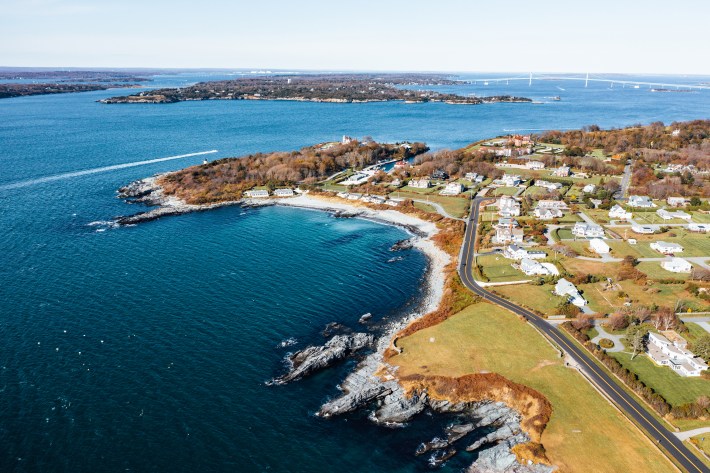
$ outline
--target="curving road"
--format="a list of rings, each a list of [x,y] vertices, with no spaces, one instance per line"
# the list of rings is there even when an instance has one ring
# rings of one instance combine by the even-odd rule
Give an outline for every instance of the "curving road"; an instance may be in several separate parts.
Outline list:
[[[642,407],[639,402],[617,385],[616,381],[597,366],[590,355],[569,341],[558,329],[535,314],[519,306],[488,291],[476,283],[469,269],[474,265],[474,245],[480,208],[481,203],[491,198],[480,197],[473,199],[471,212],[468,221],[458,271],[464,285],[474,293],[491,302],[507,309],[524,318],[569,355],[585,371],[587,375],[614,403],[647,432],[650,438],[659,445],[684,469],[690,473],[710,473],[710,469],[691,453],[681,441]]]

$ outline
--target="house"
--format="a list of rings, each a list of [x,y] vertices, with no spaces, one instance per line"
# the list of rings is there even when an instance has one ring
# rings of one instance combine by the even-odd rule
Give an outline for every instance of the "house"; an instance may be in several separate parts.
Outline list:
[[[650,358],[656,363],[663,366],[668,366],[675,372],[682,376],[700,376],[704,371],[708,369],[708,365],[701,358],[696,356],[685,347],[683,343],[678,341],[672,342],[664,336],[656,333],[650,332],[648,335],[647,352]]]
[[[478,174],[474,172],[470,172],[465,174],[464,178],[469,181],[474,182],[474,181],[478,175]]]
[[[706,233],[710,232],[710,224],[691,223],[687,226],[689,231],[697,232]]]
[[[398,178],[395,178],[390,184],[390,186],[396,187],[400,187],[402,185],[402,181]]]
[[[656,206],[651,200],[648,196],[643,196],[631,195],[628,200],[628,206],[636,208],[652,208]]]
[[[608,214],[610,219],[615,219],[628,220],[632,218],[632,213],[625,210],[624,208],[617,204],[615,204],[610,210]]]
[[[517,175],[514,175],[504,174],[500,180],[503,184],[504,186],[509,187],[515,187],[521,184],[522,180],[521,176]]]
[[[541,170],[545,168],[545,164],[543,162],[539,161],[530,160],[525,165],[527,169],[534,170]]]
[[[563,187],[561,183],[545,181],[546,180],[535,180],[535,186],[546,188],[549,191],[553,191],[561,189]]]
[[[664,220],[669,220],[674,218],[672,214],[666,210],[664,209],[660,209],[656,211],[656,214]]]
[[[349,193],[346,198],[349,200],[359,200],[362,198],[362,194],[358,193]]]
[[[540,200],[537,204],[537,208],[544,209],[556,209],[561,211],[568,210],[568,206],[564,201],[556,200]]]
[[[604,230],[601,226],[597,224],[593,224],[585,222],[577,222],[572,229],[572,234],[578,237],[595,238],[604,237]]]
[[[517,227],[520,225],[519,224],[516,219],[508,217],[498,218],[497,226],[510,226]]]
[[[637,244],[637,240],[634,238],[628,238],[627,242],[631,245],[635,245]]]
[[[534,275],[549,275],[551,274],[549,269],[541,264],[539,262],[529,258],[523,258],[519,265],[519,269],[524,273],[529,276]]]
[[[457,195],[463,192],[465,188],[464,187],[463,185],[459,183],[454,182],[452,183],[448,183],[444,189],[440,192],[440,195]]]
[[[523,243],[524,232],[522,228],[515,228],[511,226],[506,227],[496,226],[496,234],[494,238],[495,242],[500,244],[511,243]]]
[[[675,243],[670,243],[662,241],[651,242],[650,247],[653,249],[663,254],[669,255],[683,251],[683,247],[679,244]]]
[[[437,179],[444,180],[449,178],[449,176],[445,171],[441,169],[436,169],[432,174],[432,178]]]
[[[288,188],[283,188],[279,189],[275,189],[274,194],[276,197],[292,197],[294,196],[294,192],[292,189]]]
[[[590,248],[594,251],[599,254],[606,254],[610,253],[610,248],[607,243],[603,240],[599,238],[594,238],[590,240]]]
[[[349,136],[344,135],[342,138],[341,143],[344,144],[348,144],[354,141],[355,141],[355,139]]]
[[[686,212],[682,211],[676,211],[672,213],[672,214],[674,218],[677,218],[689,221],[692,219],[692,216]]]
[[[680,258],[674,257],[669,260],[665,260],[661,262],[661,267],[666,270],[671,272],[678,273],[690,273],[692,270],[692,266],[687,260]]]
[[[679,207],[687,205],[688,201],[686,198],[682,197],[668,197],[667,200],[667,204],[672,207]]]
[[[246,191],[245,194],[246,195],[251,198],[268,198],[269,196],[269,191],[265,189],[251,189],[253,190]]]
[[[551,220],[557,218],[561,218],[564,214],[558,209],[547,209],[535,208],[534,213],[535,217],[541,220]]]
[[[508,196],[503,196],[498,202],[499,211],[498,212],[500,216],[507,217],[512,217],[520,215],[521,204],[512,197]]]
[[[413,179],[409,181],[408,186],[410,187],[424,189],[431,187],[431,182],[429,179],[423,178],[421,179]]]
[[[582,307],[588,303],[581,295],[575,286],[569,281],[564,278],[558,280],[555,286],[554,293],[559,296],[566,296],[570,302],[576,306]]]
[[[475,183],[481,183],[485,180],[485,176],[483,175],[477,175],[474,180]]]
[[[521,260],[525,258],[532,259],[543,259],[547,257],[547,254],[543,251],[530,251],[523,248],[514,244],[506,246],[503,252],[503,256],[509,259],[516,260],[516,261]]]
[[[587,185],[583,187],[582,191],[589,194],[594,193],[596,189],[596,185],[592,184],[587,184]]]
[[[569,166],[562,166],[553,171],[553,175],[559,177],[566,177],[570,176],[571,172],[571,170]]]
[[[652,234],[656,231],[651,227],[649,226],[638,225],[632,225],[631,230],[636,233],[641,234]]]

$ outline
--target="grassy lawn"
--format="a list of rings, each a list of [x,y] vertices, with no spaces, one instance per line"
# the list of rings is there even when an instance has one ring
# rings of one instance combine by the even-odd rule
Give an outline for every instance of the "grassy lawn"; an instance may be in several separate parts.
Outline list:
[[[529,186],[522,195],[528,195],[535,196],[545,194],[549,191],[545,188],[537,186]]]
[[[488,196],[494,197],[496,196],[500,196],[504,195],[513,196],[519,191],[519,187],[498,187],[500,188],[496,188],[491,191],[489,191]]]
[[[414,207],[425,211],[431,213],[438,213],[435,207],[432,206],[428,204],[420,202],[414,202]]]
[[[676,273],[665,270],[661,266],[661,262],[641,262],[635,267],[640,271],[648,275],[649,278],[654,279],[668,279],[687,280],[689,276],[689,273]]]
[[[565,245],[571,248],[575,251],[582,256],[596,258],[601,258],[601,256],[595,252],[590,249],[589,241],[581,239],[583,240],[572,241],[568,241],[564,242]]]
[[[573,235],[571,230],[566,228],[560,228],[555,231],[558,240],[561,239],[574,239],[574,235]]]
[[[629,244],[627,241],[611,240],[607,240],[606,242],[612,250],[612,255],[616,257],[622,258],[625,256],[632,256],[636,258],[654,258],[663,257],[665,256],[651,248],[649,242],[641,241],[634,245]]]
[[[710,393],[710,380],[699,378],[682,377],[674,372],[670,368],[655,365],[646,355],[639,355],[631,361],[631,354],[620,352],[621,353],[608,353],[618,360],[624,367],[637,374],[640,380],[663,396],[671,405],[680,405],[694,401],[699,397]]]
[[[639,245],[649,245],[654,241],[663,241],[671,243],[679,243],[685,250],[677,255],[681,257],[695,257],[710,256],[710,237],[706,234],[691,232],[681,227],[672,227],[669,231],[661,234],[649,235],[638,235],[633,233],[633,238],[637,239]],[[660,253],[654,252],[654,257],[663,257]],[[632,236],[632,234],[629,230],[629,236]]]
[[[659,216],[655,212],[632,212],[634,220],[641,224],[647,223],[652,224],[658,224],[662,225],[667,224],[678,224],[687,223],[684,219],[675,219],[664,220]]]
[[[420,373],[455,376],[484,371],[496,372],[514,381],[534,388],[547,397],[554,409],[550,423],[543,434],[542,441],[552,462],[565,472],[609,472],[613,471],[636,472],[672,472],[672,466],[639,431],[624,418],[575,371],[565,367],[557,352],[529,325],[503,309],[486,303],[471,306],[440,324],[418,332],[397,342],[404,352],[390,360],[399,367],[402,374]]]
[[[710,433],[705,433],[707,434],[702,434],[697,436],[690,439],[691,444],[692,443],[702,450],[706,455],[710,455]]]
[[[389,197],[394,198],[408,198],[426,200],[440,204],[450,215],[457,217],[462,217],[467,214],[470,204],[470,200],[464,197],[443,196],[436,194],[424,194],[405,191],[409,187],[405,187],[400,190],[389,194]]]
[[[503,282],[525,280],[530,278],[524,274],[511,266],[512,260],[505,258],[501,255],[485,255],[476,257],[476,262],[483,267],[483,272],[490,282]]]
[[[499,286],[492,289],[497,293],[508,298],[518,304],[523,305],[533,310],[539,311],[547,316],[556,315],[558,306],[563,300],[563,298],[552,293],[554,285],[544,285],[540,286],[527,284],[526,285],[504,286]]]
[[[710,223],[710,214],[697,211],[691,211],[693,212],[689,212],[692,216],[692,221],[698,223]]]

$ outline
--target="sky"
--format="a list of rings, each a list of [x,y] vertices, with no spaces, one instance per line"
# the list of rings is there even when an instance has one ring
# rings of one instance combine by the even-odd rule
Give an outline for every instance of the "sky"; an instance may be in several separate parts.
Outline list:
[[[486,0],[389,1],[357,0],[246,1],[242,0],[0,0],[0,66],[45,67],[245,68],[265,69],[490,72],[500,71],[622,73],[710,74],[710,43],[707,23],[710,16],[709,0],[613,0],[578,1],[572,0]]]

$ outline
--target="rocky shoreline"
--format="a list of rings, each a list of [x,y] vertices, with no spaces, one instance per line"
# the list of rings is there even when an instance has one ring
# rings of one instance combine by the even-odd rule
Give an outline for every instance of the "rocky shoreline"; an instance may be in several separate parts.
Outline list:
[[[553,470],[551,466],[531,463],[524,465],[518,462],[512,447],[529,442],[530,438],[521,427],[521,415],[505,403],[492,401],[452,402],[430,398],[426,389],[408,393],[397,378],[395,368],[385,362],[384,355],[394,337],[411,322],[436,309],[442,298],[445,284],[444,269],[450,263],[451,257],[436,246],[430,238],[439,231],[435,224],[392,210],[377,210],[356,206],[333,199],[305,196],[276,200],[242,200],[210,205],[189,205],[173,197],[165,195],[157,183],[157,176],[132,183],[120,189],[118,196],[128,201],[156,207],[145,212],[114,219],[120,225],[132,225],[157,219],[166,216],[206,210],[229,205],[253,206],[278,205],[325,211],[342,218],[356,217],[405,228],[414,237],[396,242],[390,250],[395,251],[416,248],[426,253],[429,263],[420,306],[400,320],[388,324],[379,336],[361,332],[334,335],[323,345],[310,346],[287,356],[288,371],[267,384],[281,385],[298,380],[355,355],[364,357],[338,387],[340,395],[323,404],[315,415],[322,418],[329,418],[361,410],[369,412],[368,419],[379,426],[401,427],[424,413],[457,417],[439,436],[423,440],[419,448],[412,452],[413,456],[428,454],[428,464],[433,467],[440,466],[463,450],[477,452],[477,458],[466,471],[471,473],[488,472],[547,473]]]

